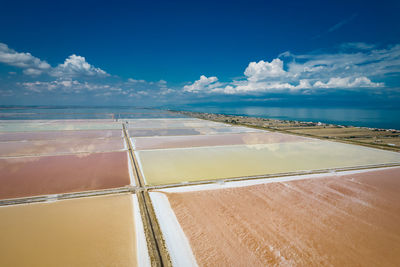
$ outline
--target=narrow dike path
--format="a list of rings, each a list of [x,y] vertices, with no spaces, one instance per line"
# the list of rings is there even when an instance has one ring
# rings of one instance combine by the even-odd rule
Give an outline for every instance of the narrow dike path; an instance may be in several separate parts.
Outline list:
[[[128,145],[128,149],[132,165],[135,178],[136,188],[136,193],[138,200],[141,215],[144,227],[151,265],[154,266],[172,266],[168,251],[165,244],[158,222],[157,218],[154,211],[149,194],[146,187],[134,154],[131,142],[127,133],[126,126],[124,122],[123,129],[125,140]]]

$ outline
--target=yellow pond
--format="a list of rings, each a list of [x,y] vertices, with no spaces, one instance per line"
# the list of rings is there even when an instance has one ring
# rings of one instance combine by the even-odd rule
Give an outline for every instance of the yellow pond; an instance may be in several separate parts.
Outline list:
[[[360,146],[324,141],[316,141],[314,142],[303,142],[229,146],[151,150],[136,151],[146,183],[150,185],[154,185],[204,180],[280,173],[311,170],[360,166],[390,163],[400,163],[400,153],[378,150]]]
[[[128,194],[115,195],[58,201],[50,203],[41,203],[0,207],[0,266],[136,266],[136,245],[132,195]]]

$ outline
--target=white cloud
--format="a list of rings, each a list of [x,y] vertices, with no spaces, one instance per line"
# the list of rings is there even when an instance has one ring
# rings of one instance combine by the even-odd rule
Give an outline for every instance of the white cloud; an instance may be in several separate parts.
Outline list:
[[[38,75],[47,70],[52,67],[45,61],[40,60],[40,59],[33,56],[29,53],[19,53],[14,50],[9,48],[6,44],[0,42],[0,62],[13,66],[18,67],[24,69],[24,73],[28,75]]]
[[[330,78],[328,82],[326,83],[319,81],[316,82],[313,87],[318,88],[359,88],[366,87],[370,88],[375,87],[382,87],[385,85],[382,83],[376,83],[372,82],[369,78],[363,76],[361,77],[354,78],[348,77],[342,78],[338,77]]]
[[[323,88],[328,89],[342,89],[365,88],[376,88],[385,86],[383,83],[375,83],[366,77],[362,76],[357,78],[349,77],[343,77],[345,78],[335,77],[331,78],[326,82],[319,81],[313,82],[307,79],[303,79],[298,82],[298,84],[292,84],[287,82],[271,81],[264,81],[254,82],[245,80],[243,81],[235,81],[230,85],[225,86],[224,88],[220,88],[214,91],[215,92],[223,93],[228,94],[244,94],[249,93],[272,92],[282,92],[286,91],[290,92],[297,91],[301,91],[307,89],[319,89]]]
[[[144,80],[138,80],[131,78],[130,77],[127,81],[130,83],[146,83],[146,81]]]
[[[400,73],[400,45],[396,45],[385,49],[375,49],[358,48],[358,51],[348,52],[331,53],[296,55],[288,52],[281,55],[287,60],[288,71],[292,76],[296,75],[305,78],[311,78],[315,79],[319,77],[328,78],[336,76],[369,76],[382,76],[391,73]],[[357,49],[357,45],[349,45],[356,49]],[[308,70],[318,70],[314,72]]]
[[[183,91],[186,92],[193,92],[195,93],[205,91],[212,91],[219,87],[222,84],[218,82],[218,78],[214,76],[210,77],[206,77],[205,75],[201,75],[199,80],[196,81],[191,84],[183,86]]]
[[[355,90],[365,88],[380,88],[386,86],[383,81],[387,75],[400,75],[400,45],[396,45],[382,49],[376,49],[376,46],[363,43],[348,43],[340,46],[341,50],[336,53],[314,53],[298,55],[287,52],[281,54],[270,62],[262,60],[258,62],[250,62],[244,73],[244,78],[231,81],[227,83],[219,83],[216,85],[216,77],[211,80],[204,76],[199,80],[191,84],[184,87],[182,91],[193,92],[203,92],[210,93],[215,92],[229,94],[240,94],[266,92],[282,92],[286,91],[291,92],[301,92],[325,89],[346,90]]]
[[[148,82],[132,83],[128,81],[114,81],[106,83],[102,80],[98,81],[84,81],[71,78],[58,78],[57,80],[49,81],[38,81],[18,83],[17,85],[21,87],[31,94],[34,93],[46,93],[50,92],[71,94],[80,93],[89,93],[97,97],[116,97],[120,96],[135,97],[146,99],[152,99],[157,101],[163,99],[163,97],[170,94],[177,93],[177,90],[169,88],[166,81],[162,80],[155,82]]]
[[[51,75],[58,77],[69,77],[90,76],[98,76],[102,77],[109,76],[104,70],[95,67],[89,64],[84,57],[73,54],[67,58],[63,64],[59,64],[57,67],[52,70]]]
[[[22,73],[33,76],[40,75],[42,72],[42,70],[31,68],[29,68],[22,71],[24,72]]]
[[[47,62],[33,56],[29,53],[21,53],[9,48],[6,44],[0,43],[0,62],[5,64],[23,69],[23,73],[26,75],[35,76],[45,73],[49,74],[52,76],[64,78],[81,77],[105,77],[110,75],[103,70],[95,67],[88,63],[84,57],[74,54],[65,59],[64,63],[52,68]]]
[[[278,77],[283,76],[287,73],[283,70],[283,62],[281,59],[277,58],[273,60],[270,63],[262,60],[258,62],[253,62],[249,63],[248,67],[246,68],[244,73],[248,80],[256,82],[257,81],[263,80],[270,77]]]
[[[156,81],[152,81],[140,80],[129,78],[125,84],[123,85],[128,88],[129,88],[129,90],[134,92],[134,94],[130,94],[133,96],[144,97],[144,96],[155,97],[168,95],[174,93],[181,92],[176,90],[169,87],[167,81],[163,80]]]
[[[351,42],[347,43],[344,43],[339,46],[343,49],[354,49],[365,50],[369,50],[374,48],[377,46],[374,44],[370,44],[362,42]]]
[[[78,93],[84,91],[107,91],[120,92],[122,89],[117,86],[111,86],[107,84],[100,84],[96,83],[82,82],[75,80],[64,80],[60,80],[50,81],[43,81],[25,82],[20,84],[29,91],[39,93],[52,91],[73,92]]]

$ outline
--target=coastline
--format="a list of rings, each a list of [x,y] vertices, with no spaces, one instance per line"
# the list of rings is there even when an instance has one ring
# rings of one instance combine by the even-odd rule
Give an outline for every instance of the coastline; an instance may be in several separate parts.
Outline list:
[[[347,126],[316,122],[308,122],[288,120],[282,120],[248,116],[229,115],[223,114],[196,112],[172,110],[167,111],[191,117],[234,125],[238,125],[271,131],[275,131],[284,133],[297,135],[325,140],[330,140],[376,148],[398,152],[400,152],[400,130],[352,126]]]

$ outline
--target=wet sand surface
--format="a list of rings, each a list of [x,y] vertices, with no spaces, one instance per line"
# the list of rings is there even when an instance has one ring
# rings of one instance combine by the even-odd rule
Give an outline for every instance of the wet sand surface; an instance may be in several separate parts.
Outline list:
[[[0,227],[1,231],[0,252],[0,266],[137,266],[135,226],[133,216],[133,203],[131,194],[90,197],[78,199],[58,201],[50,203],[41,203],[0,207]]]
[[[130,184],[130,179],[128,167],[128,156],[127,152],[109,152],[105,153],[100,153],[69,155],[55,156],[27,157],[0,159],[0,199],[13,198],[41,195],[104,189],[122,187]]]
[[[159,137],[143,137],[133,138],[133,142],[136,150],[160,149],[173,148],[197,147],[206,146],[235,145],[246,144],[250,145],[259,144],[290,142],[312,141],[313,139],[292,135],[284,134],[273,132],[255,132],[253,133],[246,133],[211,135],[183,136]]]
[[[272,183],[234,188],[166,194],[181,226],[189,241],[199,266],[400,266],[400,168],[396,168],[342,176]]]
[[[80,139],[77,138],[73,139],[47,140],[26,141],[6,142],[0,142],[0,156],[14,156],[37,155],[41,155],[63,153],[99,152],[103,152],[120,150],[124,149],[124,141],[122,138],[112,139]]]
[[[123,133],[122,130],[84,130],[82,131],[50,131],[28,132],[6,132],[0,133],[0,141],[12,141],[33,140],[48,140],[61,139],[84,138],[114,138],[123,137]]]
[[[333,168],[339,168],[400,162],[400,153],[391,152],[335,142],[321,141],[301,142],[229,146],[167,149],[134,151],[140,161],[142,171],[147,184],[152,185],[164,184],[237,177],[291,172]]]

